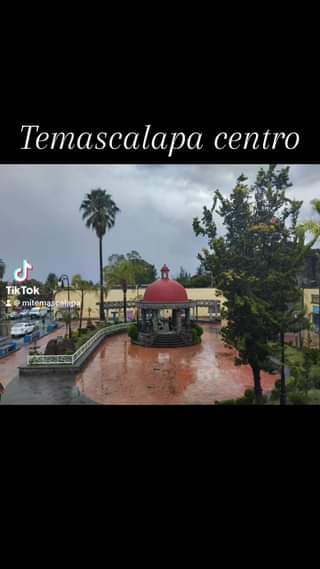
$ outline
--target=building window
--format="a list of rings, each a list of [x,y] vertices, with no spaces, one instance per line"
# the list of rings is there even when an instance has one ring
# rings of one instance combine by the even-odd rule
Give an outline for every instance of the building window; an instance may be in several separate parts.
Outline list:
[[[314,295],[313,293],[311,301],[313,305],[314,304],[319,304],[319,295]]]

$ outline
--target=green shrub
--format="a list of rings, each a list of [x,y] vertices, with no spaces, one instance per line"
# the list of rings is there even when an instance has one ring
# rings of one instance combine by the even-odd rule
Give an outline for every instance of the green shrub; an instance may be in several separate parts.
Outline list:
[[[288,393],[288,399],[291,404],[296,405],[304,405],[308,404],[309,400],[308,394],[304,393],[306,392],[296,390],[292,392]]]
[[[279,401],[280,395],[279,390],[273,389],[275,390],[272,390],[270,397],[271,401]]]
[[[254,405],[255,403],[255,394],[253,389],[246,389],[246,390],[243,396],[237,399],[232,399],[220,401],[215,401],[216,406],[217,405]],[[267,404],[268,400],[267,396],[263,395],[260,404]]]
[[[244,397],[249,403],[253,403],[255,399],[255,394],[253,389],[246,389],[244,393]]]
[[[192,329],[195,330],[198,336],[201,337],[203,333],[203,328],[196,323],[193,323],[192,325]]]
[[[244,394],[244,396],[236,400],[236,405],[253,405],[256,403],[255,400],[255,394],[253,389],[247,389]],[[268,403],[268,398],[266,395],[262,395],[259,402],[259,405],[264,405]]]
[[[254,403],[248,399],[244,397],[242,397],[240,398],[235,400],[235,404],[238,405],[251,405]]]
[[[128,328],[128,336],[133,340],[138,340],[139,333],[138,328],[136,324],[130,324],[130,326]]]
[[[319,389],[320,387],[320,367],[318,366],[312,366],[310,370],[310,379],[312,382],[313,386],[317,389]]]
[[[286,389],[287,393],[295,391],[297,386],[297,380],[293,377],[290,376],[286,384]]]
[[[262,405],[266,405],[268,403],[268,399],[267,395],[262,395],[260,403]]]
[[[197,330],[193,329],[192,330],[192,340],[193,344],[200,344],[201,342],[201,337],[198,333]]]
[[[78,335],[80,336],[85,334],[86,333],[86,329],[84,328],[78,328]]]

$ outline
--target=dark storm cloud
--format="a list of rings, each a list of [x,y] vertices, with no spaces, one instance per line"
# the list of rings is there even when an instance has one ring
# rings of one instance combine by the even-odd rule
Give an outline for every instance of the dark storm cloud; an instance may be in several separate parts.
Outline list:
[[[148,260],[158,266],[165,262],[171,267],[173,275],[178,273],[180,265],[192,273],[198,265],[197,253],[206,242],[194,236],[192,229],[192,218],[201,214],[203,205],[210,205],[213,191],[218,188],[224,193],[229,193],[238,177],[243,171],[252,183],[259,165],[236,165],[46,165],[0,165],[1,218],[0,229],[0,255],[7,263],[6,277],[11,278],[13,269],[26,257],[32,261],[35,267],[33,277],[43,279],[51,272],[73,274],[77,272],[89,279],[98,281],[98,244],[94,233],[86,229],[81,219],[79,207],[85,193],[96,187],[103,187],[111,194],[121,210],[114,227],[104,240],[104,250],[105,262],[110,254],[127,252],[135,248]],[[312,216],[310,200],[320,195],[320,165],[296,165],[291,167],[291,179],[294,184],[291,195],[304,200],[303,217]]]

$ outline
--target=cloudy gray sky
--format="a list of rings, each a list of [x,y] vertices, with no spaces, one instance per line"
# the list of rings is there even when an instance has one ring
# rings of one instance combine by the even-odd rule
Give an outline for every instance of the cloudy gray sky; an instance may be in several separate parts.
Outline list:
[[[198,265],[197,254],[205,242],[193,235],[192,218],[201,214],[203,205],[210,205],[212,193],[218,187],[224,194],[230,192],[238,175],[243,171],[252,182],[260,165],[235,165],[0,165],[0,256],[7,264],[6,279],[11,280],[13,271],[25,257],[34,265],[33,277],[44,280],[49,272],[74,274],[81,273],[83,277],[94,281],[98,281],[98,242],[95,234],[86,228],[79,212],[79,206],[86,192],[98,187],[105,189],[110,193],[121,210],[114,227],[104,239],[104,260],[112,253],[125,253],[135,248],[148,261],[155,264],[157,268],[165,262],[172,269],[171,276],[177,275],[181,266],[193,273]],[[294,165],[290,168],[293,185],[290,194],[304,201],[302,217],[312,217],[310,200],[320,196],[320,165]]]

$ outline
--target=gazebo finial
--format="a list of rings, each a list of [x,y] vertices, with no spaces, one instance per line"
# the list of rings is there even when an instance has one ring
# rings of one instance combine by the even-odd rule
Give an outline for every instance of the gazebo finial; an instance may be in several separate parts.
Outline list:
[[[166,266],[168,265],[164,264],[160,271],[161,273],[161,278],[164,279],[169,279],[168,273],[169,275],[170,269]]]

